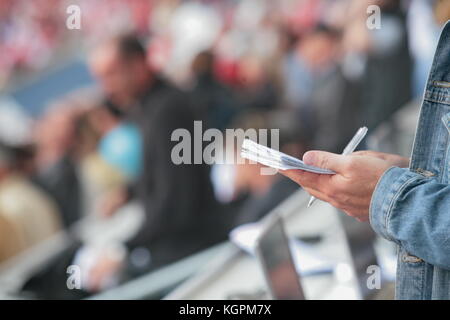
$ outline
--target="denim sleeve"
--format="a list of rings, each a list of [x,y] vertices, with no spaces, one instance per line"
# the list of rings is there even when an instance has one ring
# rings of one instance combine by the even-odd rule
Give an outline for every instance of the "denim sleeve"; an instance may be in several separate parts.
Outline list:
[[[439,183],[436,179],[428,178],[420,174],[412,172],[408,169],[393,167],[386,171],[379,181],[372,197],[370,208],[370,222],[374,230],[383,237],[400,245],[411,254],[423,259],[427,262],[445,269],[450,269],[450,185]]]

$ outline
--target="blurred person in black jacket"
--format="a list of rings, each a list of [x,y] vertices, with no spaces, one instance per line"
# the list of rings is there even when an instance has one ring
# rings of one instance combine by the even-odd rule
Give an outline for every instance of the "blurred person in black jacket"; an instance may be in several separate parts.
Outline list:
[[[99,81],[105,93],[122,116],[123,120],[137,124],[142,135],[143,145],[143,164],[142,171],[132,189],[132,193],[143,203],[146,217],[145,222],[135,236],[125,244],[131,256],[136,248],[141,258],[137,265],[131,265],[132,272],[140,272],[163,265],[183,257],[221,240],[214,219],[214,214],[217,206],[209,179],[209,167],[204,164],[174,164],[171,158],[171,150],[178,142],[170,140],[173,130],[184,128],[193,135],[194,120],[198,120],[187,95],[183,93],[152,73],[146,62],[146,52],[136,37],[127,35],[116,38],[99,46],[93,53],[90,60],[92,71]],[[106,206],[106,210],[112,211],[130,196],[130,188],[118,198],[120,202],[110,206]],[[108,267],[103,271],[108,272]]]

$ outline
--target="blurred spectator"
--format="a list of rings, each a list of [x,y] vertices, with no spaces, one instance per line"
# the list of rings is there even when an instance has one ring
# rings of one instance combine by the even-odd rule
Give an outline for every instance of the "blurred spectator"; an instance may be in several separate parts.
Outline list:
[[[373,129],[412,98],[412,60],[409,52],[405,13],[402,6],[401,2],[396,0],[360,1],[352,1],[353,7],[350,11],[349,16],[354,18],[346,25],[345,44],[345,50],[354,54],[363,56],[364,64],[360,80],[362,85],[361,118],[369,129]],[[365,24],[367,15],[366,11],[369,4],[380,5],[382,18],[382,25],[380,29],[369,30]]]
[[[8,229],[4,232],[10,236],[5,241],[0,242],[0,252],[3,259],[9,258],[32,246],[37,244],[53,235],[59,230],[61,226],[58,212],[54,203],[42,192],[35,187],[16,167],[16,162],[14,150],[1,144],[0,149],[0,212],[1,216],[0,220],[1,228]]]
[[[285,59],[284,64],[285,101],[286,105],[297,110],[299,121],[312,140],[312,148],[340,152],[350,138],[358,124],[360,102],[357,82],[346,77],[341,65],[340,44],[341,36],[340,31],[323,24],[319,24],[310,31],[305,33]]]
[[[254,222],[262,218],[286,198],[299,189],[297,185],[288,179],[278,174],[267,175],[261,174],[261,170],[264,166],[258,163],[251,163],[247,160],[242,163],[239,162],[233,165],[234,169],[233,190],[235,202],[230,203],[228,212],[225,214],[229,216],[229,223],[234,226],[250,222]],[[239,117],[235,123],[235,127],[245,130],[252,129],[258,130],[262,129],[275,130],[279,130],[279,146],[281,151],[298,158],[302,158],[303,153],[306,151],[310,143],[305,136],[303,130],[298,124],[297,118],[292,111],[276,111],[274,112],[250,112]],[[270,139],[272,134],[268,134],[267,146],[273,145]],[[238,146],[236,151],[240,150],[240,146]]]
[[[279,93],[274,82],[274,78],[268,71],[269,68],[266,67],[267,62],[257,56],[248,55],[250,56],[243,56],[238,63],[238,82],[236,90],[241,108],[246,109],[256,109],[262,111],[274,110],[278,107],[279,99]]]
[[[320,81],[326,79],[329,72],[336,66],[339,35],[338,31],[323,24],[319,24],[314,28],[303,36],[286,56],[283,67],[286,102],[290,107],[299,108],[305,108],[309,103],[314,85],[320,85]]]
[[[124,175],[120,173],[118,168],[115,168],[99,155],[98,149],[101,139],[119,123],[119,118],[110,112],[104,105],[104,101],[98,101],[98,99],[91,99],[92,105],[81,111],[75,122],[75,137],[76,141],[74,155],[78,169],[77,171],[82,191],[82,206],[83,216],[87,216],[98,211],[98,199],[108,192],[123,185],[126,181]]]
[[[184,128],[193,133],[194,114],[189,103],[188,97],[175,89],[151,72],[146,63],[145,50],[134,36],[122,36],[113,39],[97,47],[91,58],[91,66],[102,87],[113,103],[125,113],[124,121],[134,123],[139,127],[143,142],[142,172],[137,177],[134,193],[144,205],[146,219],[139,232],[125,244],[132,257],[133,250],[146,251],[146,258],[136,266],[130,259],[130,270],[140,272],[154,268],[175,260],[217,241],[218,234],[215,229],[214,213],[216,205],[209,180],[209,168],[204,164],[192,165],[185,164],[175,165],[171,158],[171,151],[177,142],[171,141],[171,134],[176,129]],[[99,262],[98,267],[106,266],[104,272],[93,271],[99,275],[108,277],[107,263]]]
[[[36,127],[35,137],[36,149],[35,159],[36,173],[33,178],[33,181],[49,194],[54,200],[58,206],[65,227],[69,227],[80,218],[82,205],[81,190],[74,157],[75,143],[75,124],[77,116],[77,111],[71,105],[57,105],[50,109],[38,123]]]
[[[237,102],[232,91],[219,82],[215,77],[214,71],[215,55],[207,50],[198,54],[195,58],[192,65],[192,69],[194,86],[191,91],[193,100],[193,105],[201,118],[206,119],[206,127],[215,128],[220,130],[224,130],[230,122],[237,111]]]

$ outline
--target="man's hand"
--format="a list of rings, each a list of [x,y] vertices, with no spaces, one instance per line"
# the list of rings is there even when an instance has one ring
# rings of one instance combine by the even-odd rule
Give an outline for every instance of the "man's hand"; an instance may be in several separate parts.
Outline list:
[[[360,221],[367,221],[369,217],[369,207],[373,192],[379,179],[386,170],[393,166],[404,166],[410,161],[399,156],[391,155],[370,151],[365,151],[357,152],[347,156],[319,151],[311,151],[304,154],[303,161],[307,164],[336,171],[336,175],[325,175],[312,173],[300,170],[281,170],[280,172],[299,184],[309,193],[317,198],[327,202],[359,220]]]

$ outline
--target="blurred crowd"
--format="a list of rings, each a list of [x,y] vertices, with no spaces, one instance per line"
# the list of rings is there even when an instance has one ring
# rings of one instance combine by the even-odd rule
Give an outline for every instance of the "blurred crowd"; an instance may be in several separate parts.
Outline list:
[[[280,129],[279,150],[300,158],[308,148],[340,152],[358,127],[365,125],[372,131],[408,102],[422,94],[441,25],[450,18],[450,0],[278,0],[226,0],[192,1],[170,0],[78,0],[82,17],[80,30],[67,30],[65,23],[67,6],[73,2],[60,0],[2,0],[0,6],[0,88],[11,86],[17,78],[35,75],[59,60],[71,55],[83,55],[99,87],[69,93],[48,106],[38,119],[27,119],[28,136],[19,143],[13,142],[0,129],[0,262],[4,262],[58,232],[68,232],[73,238],[73,243],[27,281],[23,289],[35,297],[77,298],[100,291],[160,267],[225,240],[231,228],[243,223],[257,221],[299,188],[290,181],[277,175],[260,175],[260,164],[210,165],[205,163],[175,165],[170,155],[177,142],[170,139],[173,130],[183,128],[194,135],[193,120],[202,120],[204,128]],[[144,219],[135,233],[126,240],[96,246],[84,243],[77,236],[75,227],[91,214],[107,220],[132,201],[143,207]],[[66,269],[69,264],[81,265],[83,272],[83,289],[78,296],[66,288]],[[381,10],[381,28],[371,30],[367,24],[369,5],[377,5]]]

